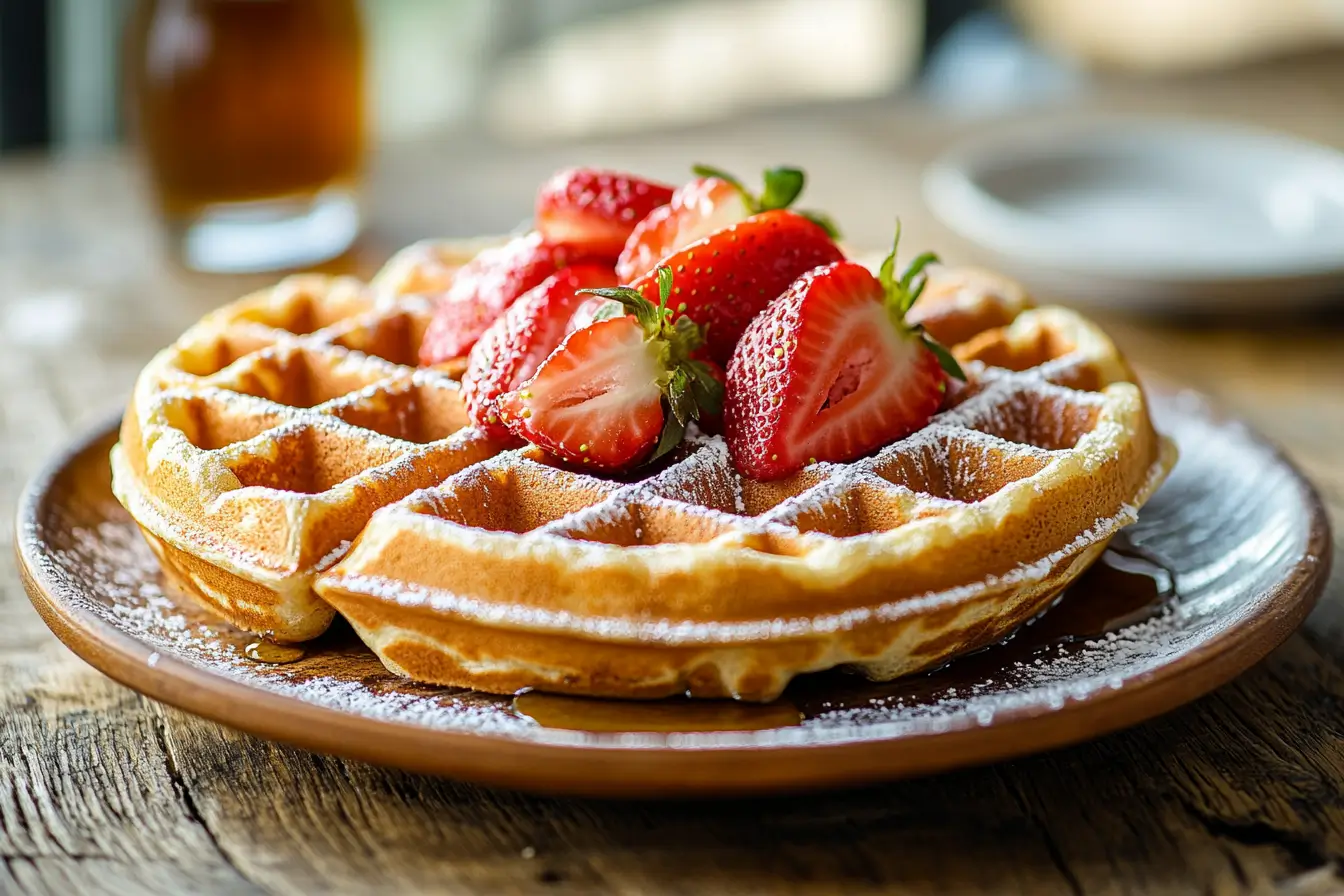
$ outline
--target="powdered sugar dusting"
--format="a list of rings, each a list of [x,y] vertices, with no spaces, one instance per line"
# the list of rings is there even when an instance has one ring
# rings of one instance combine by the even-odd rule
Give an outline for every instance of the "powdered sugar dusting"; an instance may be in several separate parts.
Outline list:
[[[514,711],[509,698],[411,684],[389,674],[349,632],[329,634],[310,646],[308,657],[290,665],[270,666],[247,661],[241,649],[252,637],[217,621],[161,585],[157,564],[127,516],[108,497],[95,506],[65,509],[61,502],[81,498],[57,495],[45,529],[29,523],[19,534],[46,585],[76,617],[94,618],[133,638],[143,661],[160,675],[173,675],[182,662],[250,688],[344,714],[426,728],[557,744],[579,743],[625,749],[811,745],[926,735],[991,726],[1122,693],[1130,683],[1161,674],[1196,650],[1213,646],[1229,629],[1272,608],[1277,585],[1305,552],[1307,496],[1295,474],[1242,428],[1219,423],[1189,397],[1173,400],[1154,401],[1159,424],[1176,437],[1183,451],[1182,463],[1130,531],[1130,541],[1171,564],[1177,596],[1153,618],[1082,642],[1046,645],[996,664],[975,656],[952,664],[964,672],[951,680],[937,673],[874,685],[837,672],[803,677],[784,695],[803,711],[802,725],[749,732],[650,734],[595,734],[546,728]]]

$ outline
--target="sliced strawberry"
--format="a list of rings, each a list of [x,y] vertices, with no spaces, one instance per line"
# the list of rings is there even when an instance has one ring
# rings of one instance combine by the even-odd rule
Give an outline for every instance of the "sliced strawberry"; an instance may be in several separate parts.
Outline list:
[[[597,321],[597,313],[610,301],[596,296],[588,296],[578,307],[571,317],[566,327],[566,334],[570,333],[588,326]]]
[[[512,432],[565,461],[613,472],[623,471],[664,454],[680,442],[687,423],[720,410],[723,389],[704,363],[689,359],[702,340],[700,329],[684,315],[673,323],[665,299],[671,287],[671,272],[663,269],[663,299],[656,307],[628,288],[593,290],[598,295],[611,300],[594,324],[572,332],[525,383],[497,399],[500,417]]]
[[[675,272],[676,282],[670,301],[673,307],[706,327],[706,355],[720,364],[726,364],[747,324],[804,272],[845,257],[823,227],[794,212],[777,210],[755,215],[719,231],[669,256],[664,263]],[[650,300],[656,299],[658,286],[656,275],[650,274],[636,279],[631,286]]]
[[[943,402],[947,374],[964,378],[949,354],[903,318],[924,284],[917,277],[930,256],[923,256],[897,281],[889,257],[879,279],[858,263],[843,261],[806,273],[749,325],[728,366],[725,429],[730,454],[739,473],[758,479],[777,479],[816,461],[849,461],[925,426]]]
[[[486,331],[471,350],[467,369],[462,380],[462,388],[468,414],[476,426],[494,438],[507,439],[511,432],[500,422],[496,405],[497,397],[529,378],[562,341],[576,310],[594,299],[578,290],[616,286],[615,273],[605,265],[585,264],[564,268],[521,296]]]
[[[764,190],[758,195],[749,192],[736,177],[706,166],[697,165],[692,169],[699,177],[678,189],[667,204],[653,211],[636,226],[621,251],[616,270],[622,282],[629,283],[653,270],[658,263],[676,251],[759,212],[787,208],[802,191],[806,177],[800,169],[785,167],[767,169],[764,173]],[[823,215],[804,213],[827,229],[833,238],[837,236],[833,226]]]
[[[624,173],[582,168],[560,171],[542,186],[536,202],[536,227],[548,242],[581,246],[592,253],[609,256],[612,261],[619,255],[635,226],[653,211],[669,202],[674,192],[670,186]]]
[[[662,372],[639,324],[631,318],[620,317],[598,322],[570,335],[523,388],[503,394],[498,407],[512,432],[570,463],[594,463],[598,468],[615,471],[629,468],[644,460],[656,447],[664,422],[661,391],[657,381]]]
[[[426,366],[463,358],[486,329],[520,296],[563,267],[573,264],[600,262],[604,259],[581,247],[546,242],[540,233],[534,232],[515,238],[503,246],[483,250],[457,272],[447,291],[439,301],[420,348],[419,362]]]

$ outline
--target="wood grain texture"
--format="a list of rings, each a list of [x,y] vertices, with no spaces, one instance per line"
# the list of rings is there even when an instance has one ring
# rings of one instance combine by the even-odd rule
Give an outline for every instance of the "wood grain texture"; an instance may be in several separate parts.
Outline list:
[[[855,792],[714,804],[614,803],[538,798],[417,777],[268,744],[151,703],[99,676],[57,645],[28,605],[5,549],[0,552],[0,893],[167,892],[234,893],[328,891],[941,893],[1338,893],[1344,889],[1344,571],[1339,568],[1303,632],[1236,683],[1160,720],[1082,746],[997,766]],[[112,154],[56,161],[20,160],[0,163],[0,502],[12,507],[25,477],[76,430],[119,404],[145,358],[203,312],[258,283],[254,278],[196,278],[163,262],[134,171]],[[817,178],[808,203],[840,213],[855,240],[882,240],[893,209],[905,216],[908,245],[939,245],[955,260],[965,251],[919,209],[918,166],[969,124],[940,121],[914,105],[833,110],[654,138],[546,150],[493,148],[465,143],[389,148],[371,182],[372,237],[349,263],[360,270],[400,243],[431,233],[462,234],[507,228],[524,215],[535,182],[559,164],[590,160],[674,176],[694,157],[745,170],[786,153]],[[1198,328],[1114,318],[1104,321],[1130,355],[1148,368],[1209,392],[1277,441],[1317,483],[1332,511],[1339,550],[1344,521],[1344,326],[1335,321]],[[1344,124],[1332,99],[1344,85],[1344,65],[1314,59],[1161,90],[1113,89],[1106,102],[1126,111],[1234,113],[1344,146]],[[6,513],[0,539],[13,538]]]

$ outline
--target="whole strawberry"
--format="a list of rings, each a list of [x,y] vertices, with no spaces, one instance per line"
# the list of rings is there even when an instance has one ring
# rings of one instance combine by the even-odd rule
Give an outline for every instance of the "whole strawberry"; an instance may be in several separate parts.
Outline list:
[[[530,377],[565,337],[578,310],[593,298],[579,291],[617,285],[614,272],[604,265],[582,264],[561,269],[519,298],[486,331],[471,350],[466,371],[462,379],[462,390],[468,414],[478,428],[497,439],[508,439],[511,433],[500,421],[496,404],[498,397]]]
[[[965,379],[952,355],[904,318],[923,287],[922,268],[935,257],[923,254],[897,279],[894,273],[895,248],[876,277],[860,264],[844,260],[806,273],[748,325],[728,365],[724,431],[732,460],[739,473],[759,480],[781,478],[812,462],[853,460],[925,426],[943,403],[947,375]]]
[[[692,171],[699,176],[674,192],[665,205],[654,210],[638,223],[621,250],[615,269],[622,282],[628,283],[650,272],[657,264],[678,250],[760,212],[788,208],[801,193],[805,182],[804,172],[799,168],[781,167],[768,169],[763,173],[764,189],[760,194],[753,194],[734,176],[709,166],[695,165]],[[812,212],[800,212],[821,225],[833,239],[839,236],[826,216]]]
[[[758,214],[718,231],[670,255],[664,263],[675,272],[676,282],[670,301],[677,313],[684,313],[706,327],[706,356],[725,365],[748,323],[805,271],[844,258],[828,232],[813,220],[791,211],[777,210]],[[651,301],[657,298],[658,282],[654,273],[636,279],[631,286]]]
[[[562,460],[592,470],[620,472],[657,458],[678,445],[689,422],[720,412],[723,386],[709,366],[690,357],[701,344],[701,329],[684,314],[675,320],[667,301],[672,289],[672,272],[664,267],[659,273],[660,301],[657,307],[629,288],[595,289],[591,293],[611,300],[591,325],[572,332],[524,384],[498,398],[499,417],[512,432]]]
[[[487,328],[519,297],[562,268],[573,264],[610,262],[610,257],[594,253],[580,246],[548,242],[536,231],[512,239],[505,245],[483,250],[456,273],[447,291],[439,301],[420,347],[419,363],[426,366],[453,361],[464,357]]]
[[[536,204],[536,226],[547,242],[580,246],[595,255],[609,256],[614,262],[638,223],[656,209],[667,204],[674,193],[670,186],[625,173],[586,168],[576,168],[558,172],[541,187]]]

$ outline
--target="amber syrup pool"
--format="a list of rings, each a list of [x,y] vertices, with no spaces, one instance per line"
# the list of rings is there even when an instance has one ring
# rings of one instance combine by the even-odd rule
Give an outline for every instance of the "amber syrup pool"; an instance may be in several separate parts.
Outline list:
[[[701,732],[762,730],[798,724],[816,713],[871,706],[875,700],[909,704],[929,700],[994,677],[1001,670],[1033,661],[1036,657],[1101,638],[1157,616],[1176,598],[1174,574],[1162,560],[1134,543],[1123,532],[1116,536],[1101,557],[1061,595],[1054,605],[1004,641],[955,660],[935,670],[885,683],[869,683],[854,675],[840,671],[803,676],[794,682],[782,698],[767,705],[677,698],[644,702],[605,700],[527,692],[515,697],[513,710],[545,727],[592,732]]]
[[[277,644],[266,640],[250,642],[243,648],[243,654],[249,659],[256,662],[275,665],[293,663],[305,657],[306,653],[305,649],[297,646]]]

